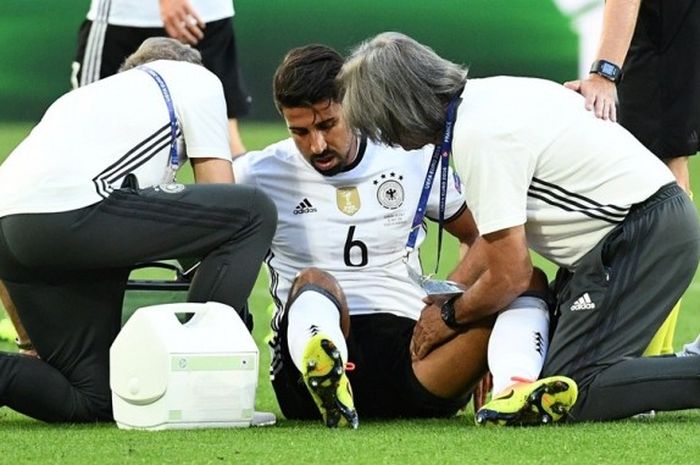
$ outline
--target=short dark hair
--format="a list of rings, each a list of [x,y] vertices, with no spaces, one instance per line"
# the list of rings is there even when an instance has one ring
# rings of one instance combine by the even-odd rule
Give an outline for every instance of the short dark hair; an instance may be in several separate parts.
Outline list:
[[[276,71],[273,80],[273,92],[276,106],[280,112],[282,108],[309,107],[319,102],[328,101],[339,102],[343,96],[336,78],[343,64],[344,60],[340,54],[332,48],[319,44],[311,44],[290,50],[286,55]]]

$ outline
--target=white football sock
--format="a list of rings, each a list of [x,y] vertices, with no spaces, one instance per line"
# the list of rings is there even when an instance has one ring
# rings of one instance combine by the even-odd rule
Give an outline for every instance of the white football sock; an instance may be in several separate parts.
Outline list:
[[[307,290],[299,294],[288,310],[287,342],[291,357],[296,367],[303,372],[303,353],[310,339],[316,334],[321,333],[325,335],[335,344],[341,355],[343,362],[347,362],[348,351],[347,346],[340,324],[340,315],[339,310],[333,302],[326,296],[314,290]]]
[[[547,351],[549,340],[549,314],[546,303],[540,298],[529,296],[517,298],[504,310],[499,314],[490,337],[488,349],[488,364],[493,377],[493,393],[497,394],[513,383],[513,377],[535,380],[539,377]]]

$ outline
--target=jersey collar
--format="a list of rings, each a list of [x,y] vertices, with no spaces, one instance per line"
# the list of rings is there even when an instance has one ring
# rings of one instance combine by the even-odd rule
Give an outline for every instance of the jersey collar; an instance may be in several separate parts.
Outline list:
[[[361,137],[360,144],[357,155],[353,161],[353,162],[348,165],[340,171],[341,173],[350,171],[359,165],[365,153],[367,145],[367,137]]]

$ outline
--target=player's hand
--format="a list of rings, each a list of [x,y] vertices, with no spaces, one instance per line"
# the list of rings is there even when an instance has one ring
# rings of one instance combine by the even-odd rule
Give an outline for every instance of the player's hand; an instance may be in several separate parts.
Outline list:
[[[160,0],[160,6],[161,18],[164,24],[164,28],[170,37],[177,39],[186,44],[195,45],[204,37],[204,33],[205,23],[191,5],[188,0]]]
[[[484,376],[479,382],[476,386],[473,393],[473,401],[474,413],[476,414],[481,407],[487,402],[488,395],[492,389],[492,376],[490,372],[487,372]]]
[[[617,121],[616,104],[616,88],[615,83],[596,74],[592,73],[586,79],[566,82],[565,81],[564,86],[581,94],[585,99],[585,108],[590,111],[592,110],[598,118],[615,122]]]
[[[410,346],[412,360],[415,361],[422,359],[426,356],[435,348],[439,346],[456,335],[456,331],[448,327],[443,321],[441,317],[441,308],[435,305],[427,305],[422,311],[420,317],[415,326]]]

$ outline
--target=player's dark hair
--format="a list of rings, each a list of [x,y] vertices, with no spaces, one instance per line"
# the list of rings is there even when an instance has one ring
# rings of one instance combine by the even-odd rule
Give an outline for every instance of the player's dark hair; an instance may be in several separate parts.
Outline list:
[[[290,50],[276,70],[273,81],[273,93],[276,106],[280,112],[282,108],[309,107],[320,102],[330,101],[339,102],[342,97],[336,78],[344,62],[343,57],[333,49],[324,45],[312,44]]]

